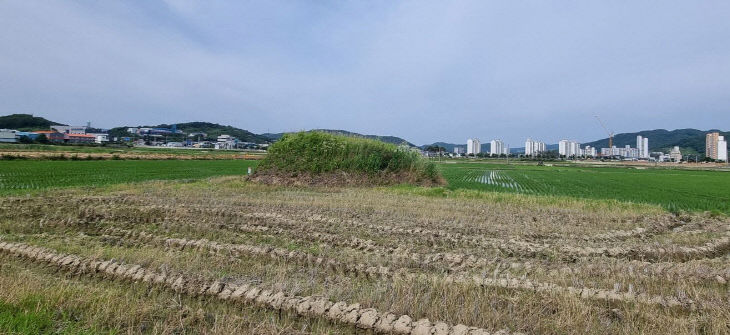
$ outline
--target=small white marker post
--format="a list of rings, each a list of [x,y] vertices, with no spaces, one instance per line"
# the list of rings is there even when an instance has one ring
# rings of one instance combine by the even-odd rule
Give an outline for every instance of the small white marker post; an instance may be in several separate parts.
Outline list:
[[[247,170],[249,176],[250,175],[252,174],[252,168],[250,167],[248,167],[248,172]]]

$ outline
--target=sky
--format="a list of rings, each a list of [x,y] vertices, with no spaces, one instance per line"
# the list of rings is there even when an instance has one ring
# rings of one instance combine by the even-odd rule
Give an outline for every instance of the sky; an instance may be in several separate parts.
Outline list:
[[[555,144],[562,138],[586,142],[607,137],[594,115],[599,115],[610,129],[617,133],[662,128],[730,129],[730,1],[568,1],[427,1],[326,1],[218,1],[160,0],[118,1],[2,0],[0,10],[0,114],[27,113],[65,123],[109,127],[205,121],[231,125],[259,133],[328,128],[371,134],[399,136],[419,145],[440,141],[465,144],[467,138],[502,139],[513,147],[521,146],[527,137]]]

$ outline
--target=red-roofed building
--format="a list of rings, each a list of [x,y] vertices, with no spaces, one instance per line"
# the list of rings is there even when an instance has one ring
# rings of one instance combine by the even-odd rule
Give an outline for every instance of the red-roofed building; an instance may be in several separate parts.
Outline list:
[[[96,136],[94,135],[78,134],[63,134],[66,141],[66,142],[71,143],[94,143],[96,140]]]

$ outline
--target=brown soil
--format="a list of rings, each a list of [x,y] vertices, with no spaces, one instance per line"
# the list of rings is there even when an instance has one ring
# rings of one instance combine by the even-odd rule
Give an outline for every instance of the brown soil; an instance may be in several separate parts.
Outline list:
[[[383,172],[376,175],[372,175],[360,173],[350,173],[342,171],[318,174],[309,173],[276,171],[258,171],[248,178],[249,180],[260,183],[269,185],[292,186],[325,186],[329,187],[340,186],[382,186],[402,184],[410,184],[424,186],[438,186],[446,184],[445,180],[439,176],[437,180],[425,179],[408,172],[401,172],[397,173],[389,172]]]

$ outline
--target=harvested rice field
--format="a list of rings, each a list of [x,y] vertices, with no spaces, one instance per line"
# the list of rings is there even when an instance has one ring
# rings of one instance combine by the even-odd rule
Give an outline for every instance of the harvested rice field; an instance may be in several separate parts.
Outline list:
[[[6,194],[0,200],[0,333],[225,334],[372,334],[730,334],[730,221],[726,216],[695,213],[670,213],[660,206],[603,200],[584,200],[493,192],[455,192],[445,196],[429,196],[426,188],[290,188],[254,184],[234,175],[194,181],[160,181],[41,191],[32,195]],[[482,179],[496,183],[511,183],[502,173],[488,174]]]

